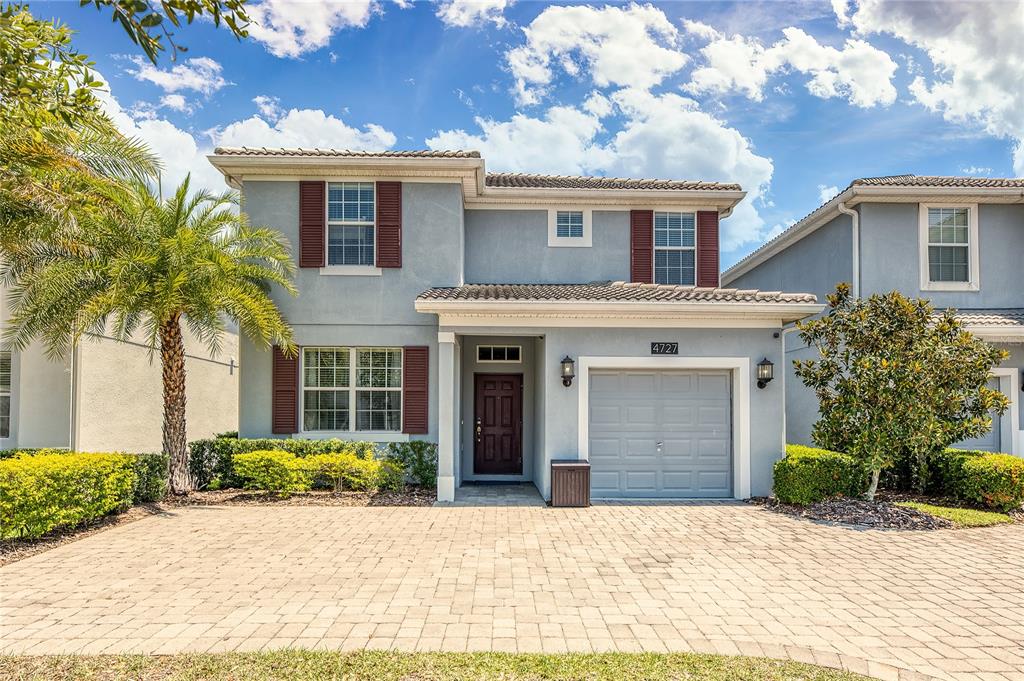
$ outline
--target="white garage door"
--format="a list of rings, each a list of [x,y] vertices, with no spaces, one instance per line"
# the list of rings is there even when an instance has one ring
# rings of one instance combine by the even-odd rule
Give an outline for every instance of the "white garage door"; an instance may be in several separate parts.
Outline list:
[[[732,496],[731,374],[727,371],[591,370],[590,377],[589,455],[591,465],[592,495],[596,498],[719,498]]]
[[[996,452],[1002,451],[1001,446],[1001,417],[998,415],[992,415],[992,429],[987,433],[979,437],[962,441],[951,446],[960,449],[974,450]],[[997,377],[989,380],[988,387],[995,390],[1000,390],[999,380]]]

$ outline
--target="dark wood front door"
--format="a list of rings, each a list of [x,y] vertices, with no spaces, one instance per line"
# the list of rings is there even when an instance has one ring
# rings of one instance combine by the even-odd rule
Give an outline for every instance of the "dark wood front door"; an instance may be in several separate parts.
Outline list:
[[[474,474],[522,475],[522,374],[475,374],[474,459]]]

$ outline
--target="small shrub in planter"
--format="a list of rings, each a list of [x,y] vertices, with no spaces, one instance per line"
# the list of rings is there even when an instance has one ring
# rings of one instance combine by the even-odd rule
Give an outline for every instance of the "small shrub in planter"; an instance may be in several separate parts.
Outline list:
[[[437,444],[423,441],[409,441],[411,442],[389,443],[386,457],[398,464],[407,474],[414,484],[432,488],[436,486],[438,462]]]
[[[785,457],[776,462],[773,472],[774,490],[775,497],[781,502],[804,505],[814,503],[823,499],[839,496],[855,497],[864,493],[868,483],[868,472],[863,465],[852,457],[842,453],[798,445],[787,445]]]
[[[314,470],[304,459],[297,457],[292,453],[278,450],[269,450],[238,454],[233,457],[233,468],[238,477],[242,479],[245,488],[274,492],[285,495],[309,490],[312,483]]]
[[[0,461],[0,536],[38,537],[58,527],[76,525],[131,506],[136,484],[136,458],[128,454],[59,452],[55,453],[21,454]]]

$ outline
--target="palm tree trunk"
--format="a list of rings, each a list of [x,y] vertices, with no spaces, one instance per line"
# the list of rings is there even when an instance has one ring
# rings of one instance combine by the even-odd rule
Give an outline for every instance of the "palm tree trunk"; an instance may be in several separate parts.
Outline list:
[[[169,481],[170,491],[175,494],[184,494],[194,489],[194,482],[189,471],[186,436],[186,377],[184,345],[180,324],[180,317],[176,315],[161,325],[160,331],[163,390],[163,450],[170,458]]]

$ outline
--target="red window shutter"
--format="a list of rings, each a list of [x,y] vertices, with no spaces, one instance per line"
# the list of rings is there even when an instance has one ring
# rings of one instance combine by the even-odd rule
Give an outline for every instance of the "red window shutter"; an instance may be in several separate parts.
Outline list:
[[[630,215],[631,243],[631,271],[630,278],[632,282],[653,283],[653,210],[631,210]]]
[[[378,181],[376,185],[376,266],[382,268],[402,268],[402,183]]]
[[[272,433],[277,434],[292,434],[298,432],[298,393],[299,365],[298,356],[292,357],[286,356],[278,346],[273,346],[272,382]]]
[[[326,186],[325,182],[319,181],[299,181],[299,235],[300,243],[299,266],[305,268],[317,268],[325,266],[325,245],[326,237],[325,230],[326,198],[325,194]]]
[[[429,359],[429,348],[425,346],[405,346],[403,350],[403,433],[412,434],[424,434],[428,432],[429,393],[428,389]]]
[[[697,215],[696,236],[697,245],[696,262],[697,277],[696,286],[719,288],[719,213],[715,211],[699,211]]]

